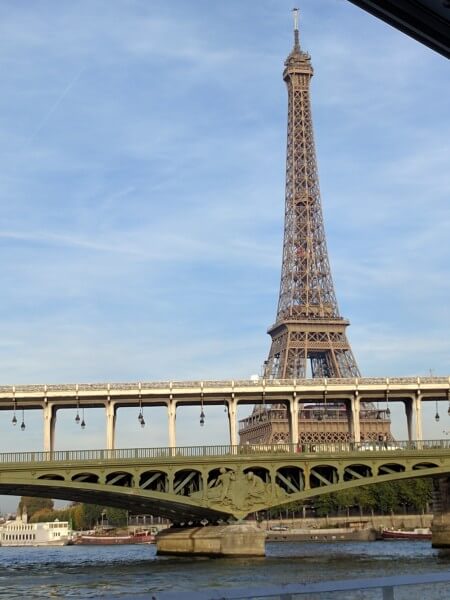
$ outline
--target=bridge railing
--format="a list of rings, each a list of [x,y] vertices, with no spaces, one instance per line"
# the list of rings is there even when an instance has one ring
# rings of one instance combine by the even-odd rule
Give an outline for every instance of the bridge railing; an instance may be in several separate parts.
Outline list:
[[[254,387],[260,385],[271,387],[321,386],[344,385],[359,387],[370,385],[384,386],[388,385],[392,388],[398,385],[438,385],[448,386],[450,382],[450,376],[430,376],[428,377],[394,377],[388,378],[376,377],[370,378],[286,379],[264,379],[226,380],[182,381],[167,381],[100,383],[42,384],[25,384],[0,386],[0,394],[44,394],[78,394],[121,392],[121,393],[129,391],[135,394],[148,390],[172,389],[177,390],[200,388],[209,389],[234,387],[239,388]]]
[[[249,456],[271,454],[292,455],[309,457],[324,454],[346,454],[358,452],[365,453],[380,453],[400,454],[405,451],[413,452],[434,451],[438,450],[443,451],[450,450],[450,439],[443,440],[413,441],[367,441],[358,443],[350,442],[333,443],[279,444],[247,444],[239,446],[222,445],[212,446],[195,446],[171,448],[167,447],[155,448],[129,448],[110,450],[104,449],[82,450],[61,450],[49,452],[38,452],[0,453],[0,464],[23,463],[62,462],[136,460],[148,459],[155,460],[186,458],[245,456]]]

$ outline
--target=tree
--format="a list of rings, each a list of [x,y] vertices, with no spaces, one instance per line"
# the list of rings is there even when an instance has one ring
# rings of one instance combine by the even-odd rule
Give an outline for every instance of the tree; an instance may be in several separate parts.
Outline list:
[[[80,521],[81,529],[91,529],[101,520],[101,516],[103,511],[103,507],[101,506],[90,504],[81,504]]]
[[[127,525],[128,519],[127,511],[122,509],[109,507],[105,509],[105,511],[107,520],[109,525],[112,526],[118,527]]]
[[[53,500],[45,498],[30,497],[22,496],[18,505],[17,512],[19,515],[23,514],[25,508],[29,519],[33,514],[40,510],[45,509],[53,510],[54,506]]]
[[[29,520],[31,523],[46,522],[55,520],[57,513],[57,511],[54,511],[48,508],[44,508],[38,510],[33,513]]]

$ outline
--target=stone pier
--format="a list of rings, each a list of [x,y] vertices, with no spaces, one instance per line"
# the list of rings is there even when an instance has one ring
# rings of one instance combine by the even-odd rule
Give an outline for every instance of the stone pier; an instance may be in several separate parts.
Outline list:
[[[450,548],[450,476],[445,476],[433,481],[433,511],[434,515],[431,528],[432,532],[432,548]]]
[[[180,528],[171,528],[161,531],[156,537],[157,553],[163,555],[199,555],[215,557],[232,557],[265,556],[265,532],[254,525],[249,523],[239,523],[227,525]]]

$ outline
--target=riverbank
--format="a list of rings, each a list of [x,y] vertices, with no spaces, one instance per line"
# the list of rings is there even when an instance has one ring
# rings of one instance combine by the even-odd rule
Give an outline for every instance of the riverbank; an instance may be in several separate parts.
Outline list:
[[[395,515],[388,515],[341,517],[305,518],[264,520],[259,522],[259,526],[266,530],[276,531],[278,527],[287,528],[279,531],[287,531],[296,529],[307,530],[338,528],[353,528],[381,530],[384,529],[410,529],[431,527],[433,516],[432,512],[427,514],[405,515],[393,514]]]
[[[266,535],[266,542],[326,542],[359,541],[363,542],[374,541],[377,539],[377,531],[372,528],[359,528],[343,527],[345,528],[307,529],[298,529],[292,528],[284,531],[276,530],[267,530]]]

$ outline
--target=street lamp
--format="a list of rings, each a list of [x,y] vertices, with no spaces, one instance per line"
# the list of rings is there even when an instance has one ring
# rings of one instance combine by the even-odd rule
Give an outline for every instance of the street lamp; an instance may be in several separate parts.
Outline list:
[[[24,419],[24,410],[22,407],[22,422],[20,426],[20,428],[23,432],[24,431],[26,427]]]
[[[203,428],[205,421],[205,416],[203,402],[203,394],[202,392],[201,399],[201,405],[200,422],[199,420],[200,426],[202,426]]]
[[[391,412],[389,406],[389,391],[387,388],[386,393],[386,397],[385,395],[386,401],[386,413],[387,417],[390,417]]]
[[[13,415],[12,422],[13,426],[15,426],[17,425],[16,408],[16,401],[14,397]]]
[[[86,423],[84,417],[84,406],[82,409],[82,416],[81,425],[80,425],[83,430],[85,429],[86,425]]]
[[[142,404],[141,394],[139,394],[139,409],[138,420],[142,428],[143,427],[145,426],[145,420],[144,420]]]
[[[75,419],[75,423],[78,425],[80,423],[79,408],[79,398],[77,394],[76,398],[77,404],[77,411]]]
[[[438,422],[440,421],[440,416],[438,410],[438,402],[436,398],[436,408],[435,421]]]

